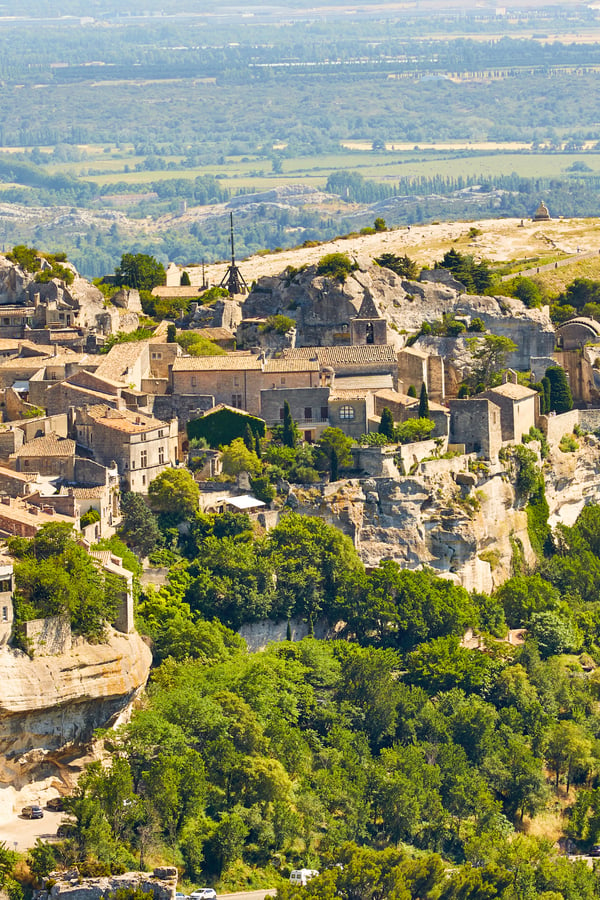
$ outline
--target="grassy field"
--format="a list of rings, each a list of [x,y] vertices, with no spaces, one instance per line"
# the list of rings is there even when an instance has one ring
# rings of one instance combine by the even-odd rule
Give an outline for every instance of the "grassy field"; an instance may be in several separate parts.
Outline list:
[[[80,148],[87,158],[77,161],[56,162],[50,157],[45,167],[51,172],[71,175],[104,186],[125,181],[135,185],[176,178],[194,179],[200,176],[219,176],[223,186],[231,190],[265,190],[280,184],[301,183],[317,188],[324,187],[330,174],[342,170],[357,171],[366,179],[395,185],[401,177],[457,177],[471,174],[483,177],[517,174],[523,178],[564,176],[573,164],[583,163],[591,170],[588,174],[600,175],[600,153],[590,151],[569,153],[533,152],[520,145],[494,145],[489,143],[462,147],[458,145],[440,145],[434,149],[410,148],[405,144],[392,151],[371,151],[361,141],[354,141],[351,150],[347,145],[335,153],[325,153],[308,157],[281,158],[281,173],[274,173],[271,159],[257,156],[229,157],[218,163],[209,163],[193,168],[181,167],[182,156],[160,155],[169,168],[136,171],[136,167],[144,164],[144,157],[135,153],[133,146],[120,147],[87,145]]]

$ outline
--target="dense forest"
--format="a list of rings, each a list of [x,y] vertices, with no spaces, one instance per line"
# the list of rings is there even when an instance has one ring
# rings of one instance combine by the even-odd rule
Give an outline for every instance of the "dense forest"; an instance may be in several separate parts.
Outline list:
[[[38,879],[58,866],[78,865],[83,874],[120,871],[161,860],[178,865],[186,883],[210,882],[222,889],[278,885],[278,897],[425,900],[500,898],[504,900],[589,900],[600,896],[599,874],[564,853],[585,853],[600,840],[600,506],[585,507],[574,526],[549,531],[539,457],[522,444],[504,455],[528,517],[539,566],[527,570],[515,542],[514,575],[491,596],[469,592],[428,570],[408,571],[388,561],[366,571],[348,537],[319,519],[288,512],[269,533],[256,528],[245,513],[199,514],[197,486],[186,470],[168,470],[150,485],[149,508],[137,494],[124,496],[121,538],[140,555],[171,567],[167,586],[142,592],[137,609],[139,629],[152,639],[155,665],[144,701],[128,725],[104,735],[110,765],[91,764],[67,804],[71,826],[65,839],[52,845],[39,842],[28,856],[32,875]],[[301,617],[313,628],[338,624],[336,639],[285,640],[250,655],[234,628],[263,618],[286,620]],[[224,452],[225,469],[252,469],[253,459],[296,466],[306,462],[303,445],[286,446],[286,421],[271,443],[257,435],[234,439]],[[18,540],[20,592],[30,591],[33,559],[47,559],[50,580],[57,578],[62,559],[76,559],[69,545],[56,546],[55,526],[45,526],[33,544]],[[289,886],[288,871],[303,865],[322,872],[306,889]],[[479,647],[470,650],[461,640],[468,627],[480,635]],[[71,567],[69,598],[87,572]],[[507,642],[507,628],[526,629],[521,642]],[[131,552],[125,564],[140,571]]]

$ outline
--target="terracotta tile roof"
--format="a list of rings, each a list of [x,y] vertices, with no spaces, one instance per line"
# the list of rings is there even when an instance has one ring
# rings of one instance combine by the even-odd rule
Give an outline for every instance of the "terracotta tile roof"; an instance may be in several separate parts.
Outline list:
[[[355,389],[347,389],[337,390],[335,389],[330,392],[329,399],[331,401],[363,400],[370,392],[369,388],[361,389],[357,388]]]
[[[320,369],[319,361],[305,358],[279,358],[267,360],[264,366],[264,373],[305,372],[318,372]]]
[[[75,455],[75,441],[64,438],[59,438],[55,433],[51,433],[45,436],[37,438],[25,444],[15,454],[17,458],[34,457],[69,457]]]
[[[94,372],[99,377],[106,377],[110,379],[117,379],[121,380],[127,377],[127,370],[136,364],[142,354],[148,351],[148,341],[137,341],[114,345]]]
[[[284,350],[284,357],[290,359],[306,358],[318,360],[319,364],[329,366],[353,364],[367,364],[387,362],[392,363],[397,363],[397,351],[390,345],[355,345],[351,346],[309,347]]]
[[[69,492],[67,491],[72,489],[73,495],[76,499],[99,499],[103,497],[106,490],[106,486],[100,486],[84,488],[77,487],[65,490],[65,494]]]
[[[537,391],[522,385],[510,382],[506,382],[485,392],[485,396],[492,394],[503,396],[513,400],[519,400],[534,396],[536,395]]]
[[[173,360],[173,372],[200,371],[228,371],[261,370],[263,365],[258,356],[243,354],[228,354],[226,355],[199,357],[181,357]]]
[[[117,410],[102,404],[86,407],[85,411],[90,418],[108,427],[119,431],[131,433],[142,433],[161,428],[169,428],[168,424],[151,416],[132,412],[128,410]]]

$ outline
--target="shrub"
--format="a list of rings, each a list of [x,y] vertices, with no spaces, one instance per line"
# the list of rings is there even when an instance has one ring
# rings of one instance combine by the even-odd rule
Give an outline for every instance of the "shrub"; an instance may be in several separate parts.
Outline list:
[[[274,331],[279,334],[285,334],[297,326],[294,319],[283,315],[278,314],[269,316],[264,324],[259,327],[259,331],[264,332]]]
[[[347,254],[339,252],[328,254],[321,258],[317,267],[317,275],[321,275],[333,278],[339,282],[344,283],[349,273],[357,269],[358,265],[352,261]]]
[[[564,453],[574,452],[578,450],[579,446],[577,440],[573,434],[564,434],[559,443],[559,449]]]

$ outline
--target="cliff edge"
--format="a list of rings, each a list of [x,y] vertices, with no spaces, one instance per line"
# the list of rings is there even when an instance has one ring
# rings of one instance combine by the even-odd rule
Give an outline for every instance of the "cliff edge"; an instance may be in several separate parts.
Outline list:
[[[107,642],[93,645],[79,639],[69,652],[51,656],[37,656],[32,659],[21,651],[9,649],[0,652],[0,818],[10,815],[14,807],[32,799],[38,800],[72,788],[81,769],[81,758],[96,729],[113,725],[128,714],[133,702],[145,684],[150,670],[151,651],[136,632],[126,635],[110,630]]]

